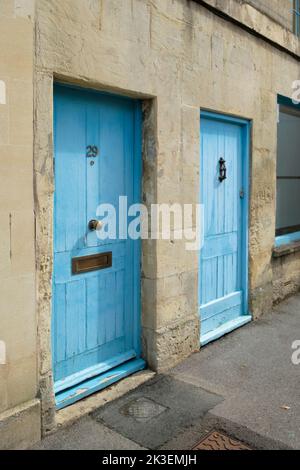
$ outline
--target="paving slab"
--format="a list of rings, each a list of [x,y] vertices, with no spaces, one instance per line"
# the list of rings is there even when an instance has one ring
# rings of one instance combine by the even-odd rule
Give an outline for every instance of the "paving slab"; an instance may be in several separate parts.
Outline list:
[[[89,417],[80,420],[76,423],[70,426],[60,430],[44,439],[40,443],[33,447],[33,450],[143,450],[141,446],[127,439],[121,435],[102,425]]]
[[[222,396],[206,391],[199,387],[174,378],[163,375],[159,375],[139,388],[114,402],[107,405],[93,415],[96,420],[116,431],[125,437],[138,443],[142,446],[152,449],[157,449],[180,433],[183,429],[191,426],[203,418],[207,412],[223,400]]]
[[[300,338],[300,297],[299,295],[279,305],[272,314],[267,315],[260,320],[242,328],[218,341],[209,345],[174,369],[169,373],[174,377],[196,386],[200,386],[211,392],[223,395],[225,399],[209,413],[218,419],[234,423],[242,429],[254,432],[258,435],[277,443],[280,448],[285,446],[300,450],[300,365],[292,364],[292,343]]]

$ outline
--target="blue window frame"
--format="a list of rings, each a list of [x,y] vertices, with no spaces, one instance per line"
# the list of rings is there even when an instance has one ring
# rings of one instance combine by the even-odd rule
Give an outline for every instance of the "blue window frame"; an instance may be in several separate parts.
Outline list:
[[[298,149],[300,148],[300,104],[296,105],[289,97],[278,96],[279,113],[278,118],[277,167],[277,199],[276,222],[276,238],[275,245],[280,246],[300,240],[300,212],[298,202],[300,198],[300,162]]]
[[[300,36],[300,0],[292,0],[293,4],[293,15],[294,31],[296,35]]]

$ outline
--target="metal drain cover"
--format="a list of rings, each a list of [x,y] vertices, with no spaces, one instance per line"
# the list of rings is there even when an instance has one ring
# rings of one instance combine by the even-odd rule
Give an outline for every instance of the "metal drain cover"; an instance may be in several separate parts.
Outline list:
[[[192,449],[195,450],[204,450],[211,451],[215,450],[219,451],[230,450],[252,450],[243,443],[217,431],[214,431],[209,434]]]
[[[146,422],[158,416],[166,410],[167,408],[147,398],[142,397],[134,400],[128,403],[120,409],[120,413],[125,416],[133,417],[137,422]]]

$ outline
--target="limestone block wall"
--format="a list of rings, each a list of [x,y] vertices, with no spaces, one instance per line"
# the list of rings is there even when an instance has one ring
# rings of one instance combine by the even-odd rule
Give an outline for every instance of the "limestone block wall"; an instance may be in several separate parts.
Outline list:
[[[300,252],[292,254],[277,258],[273,259],[273,297],[274,303],[279,303],[287,297],[299,292],[300,280],[300,272],[299,268],[300,260]]]
[[[178,0],[36,0],[35,112],[35,137],[34,164],[37,257],[37,275],[40,375],[44,430],[50,429],[55,422],[50,345],[53,201],[52,101],[54,80],[139,97],[144,103],[144,183],[143,198],[146,203],[189,203],[198,201],[199,175],[200,109],[208,109],[247,118],[252,121],[250,228],[249,233],[251,311],[256,318],[272,308],[274,269],[272,256],[275,234],[277,116],[277,94],[291,97],[293,81],[300,78],[298,54],[299,40],[259,12],[255,14],[236,0],[221,3],[211,0],[206,3],[230,12],[241,22],[248,23],[262,34],[267,34],[293,54],[289,55],[214,14],[194,1]],[[164,241],[144,241],[143,248],[143,311],[142,316],[144,354],[151,368],[162,370],[169,367],[199,348],[199,331],[197,290],[198,274],[198,253],[184,250],[184,242],[176,240]],[[300,271],[300,260],[296,257],[291,268]]]
[[[0,448],[25,447],[40,438],[40,423],[39,402],[35,400],[37,393],[37,329],[35,303],[35,232],[33,186],[33,68],[34,46],[34,6],[32,1],[5,0],[0,2],[0,181],[0,339],[1,345],[0,370]]]
[[[254,6],[260,10],[264,13],[272,18],[286,28],[292,31],[293,29],[293,15],[292,11],[293,7],[293,0],[244,0],[248,3]]]

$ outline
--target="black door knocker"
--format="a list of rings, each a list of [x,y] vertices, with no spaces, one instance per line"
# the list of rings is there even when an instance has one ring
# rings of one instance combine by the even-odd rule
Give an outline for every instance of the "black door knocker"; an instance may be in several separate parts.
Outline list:
[[[222,182],[227,179],[227,174],[226,161],[222,158],[220,158],[219,163],[219,181]]]

